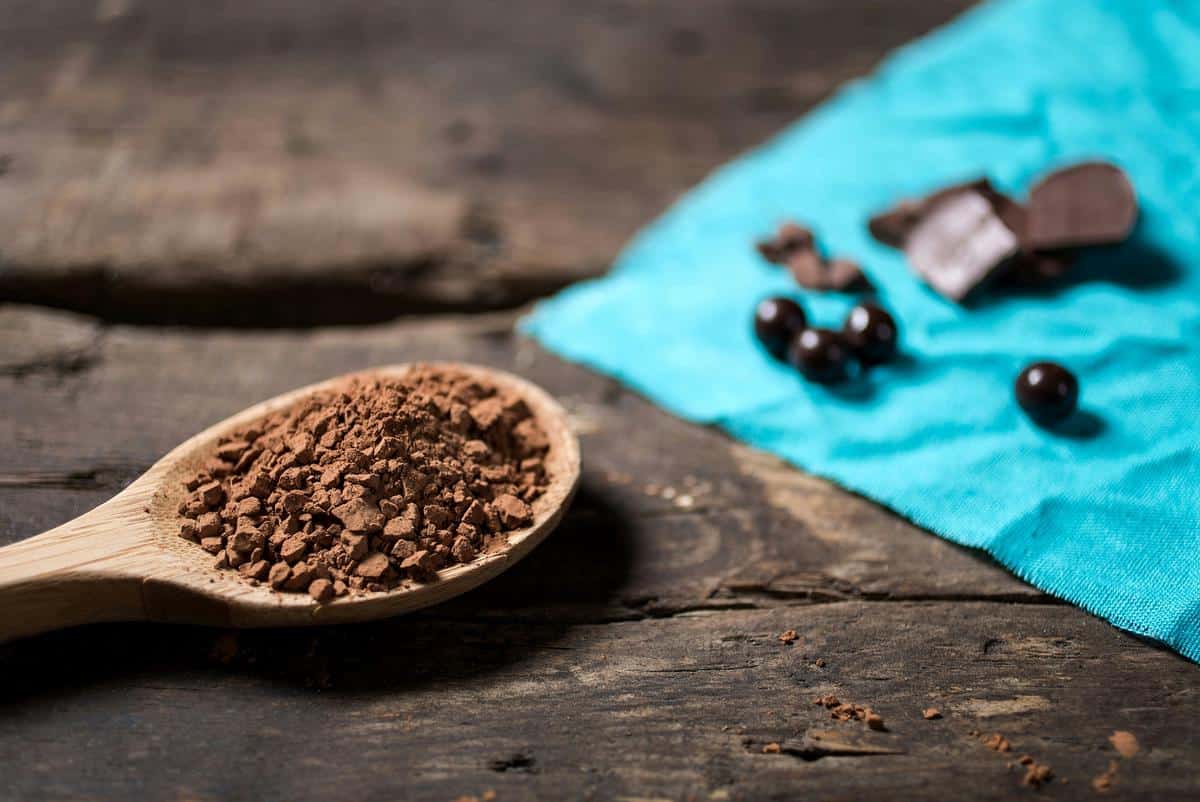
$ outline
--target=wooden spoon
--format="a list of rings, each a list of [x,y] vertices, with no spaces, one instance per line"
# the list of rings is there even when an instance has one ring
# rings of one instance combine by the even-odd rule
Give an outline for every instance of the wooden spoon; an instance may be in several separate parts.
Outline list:
[[[220,437],[301,399],[345,380],[344,376],[293,391],[254,406],[199,433],[170,452],[114,498],[78,518],[42,534],[0,549],[0,641],[63,627],[93,622],[142,620],[239,627],[310,625],[375,619],[421,608],[461,594],[496,576],[530,552],[559,523],[580,480],[580,447],[561,406],[540,388],[511,374],[483,367],[454,363],[433,363],[429,366],[467,373],[484,384],[515,392],[525,401],[552,443],[545,461],[550,485],[532,505],[535,519],[529,527],[509,533],[507,548],[440,571],[437,580],[421,584],[408,581],[389,591],[346,596],[324,604],[315,603],[307,594],[274,592],[264,585],[252,586],[235,572],[214,569],[212,556],[179,536],[178,504],[188,493],[182,484],[212,453]],[[402,377],[416,365],[400,364],[354,374],[359,377]]]

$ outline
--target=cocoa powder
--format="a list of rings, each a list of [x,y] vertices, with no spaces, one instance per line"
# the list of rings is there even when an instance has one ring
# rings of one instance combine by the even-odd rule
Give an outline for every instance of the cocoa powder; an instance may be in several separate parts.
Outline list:
[[[547,486],[544,458],[550,446],[546,435],[521,399],[460,373],[432,367],[418,367],[400,379],[348,380],[343,386],[319,393],[221,439],[209,461],[184,484],[191,494],[180,506],[180,535],[216,556],[216,568],[236,570],[251,583],[267,582],[278,591],[305,592],[322,602],[354,590],[383,591],[408,580],[431,581],[439,569],[473,560],[480,554],[505,547],[508,533],[532,523],[531,504]]]

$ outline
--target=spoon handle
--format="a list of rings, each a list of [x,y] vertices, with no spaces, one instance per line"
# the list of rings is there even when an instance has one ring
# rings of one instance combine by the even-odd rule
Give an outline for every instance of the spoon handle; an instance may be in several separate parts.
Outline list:
[[[140,580],[119,569],[122,555],[114,552],[101,536],[107,527],[93,512],[39,535],[0,549],[0,642],[60,628],[95,622],[145,619]]]

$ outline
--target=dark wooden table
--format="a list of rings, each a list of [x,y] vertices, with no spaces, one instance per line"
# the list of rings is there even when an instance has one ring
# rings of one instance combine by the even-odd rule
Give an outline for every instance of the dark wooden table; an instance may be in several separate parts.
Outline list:
[[[452,604],[388,622],[317,630],[232,632],[154,625],[105,625],[60,632],[0,647],[0,798],[7,799],[526,799],[1005,799],[1038,792],[1021,786],[1020,754],[1054,766],[1046,798],[1092,798],[1091,780],[1120,758],[1106,737],[1117,729],[1135,733],[1142,751],[1117,763],[1112,798],[1194,799],[1200,770],[1200,674],[1194,665],[1030,588],[983,558],[916,529],[882,509],[707,430],[675,420],[606,379],[555,359],[511,330],[527,301],[603,269],[626,238],[708,170],[774,132],[897,45],[954,16],[967,0],[574,0],[354,2],[258,0],[212,3],[5,0],[0,10],[0,334],[0,543],[16,542],[102,502],[185,436],[259,399],[349,369],[416,358],[463,359],[508,368],[541,383],[569,406],[585,446],[584,488],[561,530],[513,572]],[[888,731],[832,720],[811,698],[828,692],[879,711]],[[1013,751],[990,751],[973,733],[1003,733]]]

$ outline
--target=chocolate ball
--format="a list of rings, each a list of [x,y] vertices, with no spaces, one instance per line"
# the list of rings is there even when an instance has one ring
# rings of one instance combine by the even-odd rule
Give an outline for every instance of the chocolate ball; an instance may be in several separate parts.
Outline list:
[[[836,382],[846,377],[851,353],[837,332],[821,328],[808,328],[797,334],[789,345],[787,359],[795,367],[809,380],[824,383]]]
[[[755,310],[754,323],[755,334],[767,351],[777,358],[784,358],[788,345],[797,333],[806,327],[806,316],[802,308],[794,301],[785,297],[771,297],[760,302]]]
[[[842,339],[862,363],[869,365],[885,362],[894,357],[897,349],[898,329],[892,316],[883,308],[873,303],[866,302],[855,306],[846,317],[842,331]]]
[[[1061,365],[1051,362],[1037,362],[1026,367],[1018,376],[1015,383],[1015,393],[1018,402],[1032,420],[1042,425],[1049,425],[1063,421],[1075,411],[1078,398],[1078,382],[1075,376]]]

